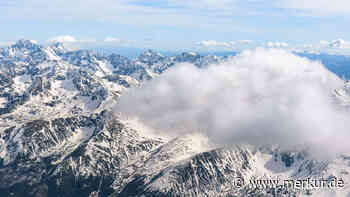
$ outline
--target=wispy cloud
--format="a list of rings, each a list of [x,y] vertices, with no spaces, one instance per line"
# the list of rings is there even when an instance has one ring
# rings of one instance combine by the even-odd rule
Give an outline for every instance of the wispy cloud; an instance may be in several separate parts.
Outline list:
[[[223,47],[230,48],[235,47],[241,45],[245,45],[253,43],[253,41],[251,40],[243,40],[235,41],[225,42],[221,42],[214,40],[205,40],[197,43],[196,44],[200,46],[207,47]]]
[[[220,42],[213,40],[204,40],[206,41],[201,41],[196,44],[202,46],[207,47],[232,47],[233,43],[231,42]]]
[[[52,38],[47,41],[52,42],[60,42],[64,43],[69,42],[77,42],[77,39],[75,37],[68,35],[60,35],[62,36],[57,36]]]
[[[320,45],[323,46],[330,48],[346,49],[350,48],[350,42],[346,41],[342,39],[336,39],[338,40],[328,41],[320,41]]]
[[[319,41],[319,43],[309,44],[302,45],[304,49],[313,50],[317,50],[321,52],[325,52],[340,53],[348,53],[350,49],[350,42],[340,38],[335,40],[330,41],[324,40]]]
[[[119,38],[111,37],[106,37],[104,40],[104,42],[117,43],[119,43],[123,41]]]
[[[217,47],[234,48],[241,47],[243,48],[248,46],[251,48],[257,47],[274,48],[288,48],[290,47],[288,43],[286,42],[275,42],[269,41],[265,43],[254,43],[254,41],[250,40],[242,40],[226,42],[221,42],[213,40],[206,40],[204,41],[198,42],[197,45],[209,48],[210,47]]]
[[[252,13],[264,13],[264,9],[272,7],[271,2],[265,5],[258,1],[219,0],[151,0],[146,2],[139,0],[121,0],[117,1],[111,0],[102,0],[98,1],[90,0],[85,1],[79,0],[72,0],[68,3],[58,0],[47,1],[41,0],[35,0],[31,1],[15,1],[11,7],[5,9],[0,7],[0,20],[31,20],[50,21],[54,20],[79,21],[85,20],[98,21],[116,21],[119,23],[125,23],[139,26],[152,24],[153,25],[170,25],[175,26],[188,27],[192,25],[203,26],[203,21],[206,21],[206,25],[210,26],[209,24],[214,22],[219,23],[234,24],[232,20],[232,16],[246,16]],[[214,19],[220,16],[220,21]],[[103,9],[103,12],[98,11]]]
[[[254,42],[251,40],[239,40],[241,41],[237,41],[237,43],[242,44],[250,44]]]
[[[275,5],[285,8],[290,9],[305,10],[303,11],[309,12],[315,14],[324,14],[349,15],[350,13],[350,1],[346,0],[279,0]]]
[[[77,39],[73,36],[69,35],[59,35],[61,36],[57,36],[49,39],[48,42],[54,42],[71,43],[90,43],[97,42],[97,40],[93,38],[85,39]]]
[[[289,44],[285,42],[272,42],[270,41],[264,44],[264,46],[271,48],[285,48],[289,46]]]
[[[96,32],[97,27],[106,29],[106,35],[119,35],[115,38],[120,38],[131,40],[142,38],[147,37],[160,42],[156,44],[152,43],[154,47],[180,45],[190,43],[180,48],[191,46],[198,40],[203,40],[202,47],[222,47],[229,48],[247,44],[258,45],[256,42],[264,40],[301,40],[314,39],[313,25],[318,27],[335,26],[338,21],[309,21],[304,18],[309,16],[305,14],[301,18],[299,14],[321,12],[328,16],[350,14],[350,7],[348,1],[342,0],[331,1],[327,0],[274,0],[270,1],[254,0],[245,1],[241,0],[153,0],[146,1],[138,0],[102,0],[98,1],[92,0],[72,0],[68,3],[61,0],[46,1],[42,0],[25,1],[21,0],[4,0],[2,4],[7,5],[10,1],[11,6],[0,6],[0,21],[5,23],[5,29],[15,26],[19,31],[26,24],[32,28],[26,27],[23,35],[33,35],[39,34],[35,39],[40,39],[44,33],[35,31],[35,29],[56,28],[51,31],[58,35],[67,32],[81,37],[88,29],[93,28],[95,32],[90,34],[104,41],[100,31]],[[22,35],[13,35],[7,32],[2,32],[0,36],[7,40],[14,39]],[[334,34],[337,30],[328,29],[319,32],[325,36]],[[252,39],[256,41],[252,44],[248,40],[234,43],[228,41],[235,39],[240,40],[246,38]],[[117,43],[118,40],[107,39],[106,43]],[[345,37],[348,30],[344,28],[344,34],[339,36]],[[217,39],[221,41],[204,40],[208,38]],[[170,42],[166,35],[175,38]],[[76,27],[73,24],[85,24]],[[306,19],[313,20],[312,16]],[[189,34],[196,36],[183,36]],[[286,32],[288,32],[288,38],[286,38]]]
[[[172,5],[183,6],[194,8],[214,9],[228,9],[234,6],[236,2],[235,0],[234,1],[230,0],[167,0],[168,4]]]

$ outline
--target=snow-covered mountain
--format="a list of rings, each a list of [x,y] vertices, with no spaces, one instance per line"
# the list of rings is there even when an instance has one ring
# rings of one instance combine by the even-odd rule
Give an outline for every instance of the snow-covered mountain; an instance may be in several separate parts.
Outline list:
[[[153,79],[178,63],[189,62],[201,67],[226,60],[216,56],[204,56],[188,52],[168,57],[150,50],[133,59],[114,54],[107,56],[101,56],[87,50],[69,51],[60,43],[45,47],[28,40],[21,40],[7,48],[0,49],[0,196],[34,196],[38,197],[81,196],[150,196],[304,196],[308,195],[319,196],[325,195],[346,197],[350,195],[350,187],[346,184],[345,188],[321,190],[306,190],[302,191],[291,188],[263,188],[251,187],[249,181],[255,179],[304,179],[309,178],[320,179],[343,178],[345,183],[350,183],[350,155],[342,155],[331,161],[321,161],[313,159],[304,151],[283,151],[277,147],[256,147],[245,145],[230,146],[222,148],[208,147],[202,143],[205,139],[201,136],[189,135],[173,139],[151,135],[145,129],[115,115],[110,111],[125,89],[142,84],[146,80]],[[335,91],[334,96],[345,105],[350,101],[348,84],[344,89]],[[242,178],[247,184],[237,187],[237,178]]]

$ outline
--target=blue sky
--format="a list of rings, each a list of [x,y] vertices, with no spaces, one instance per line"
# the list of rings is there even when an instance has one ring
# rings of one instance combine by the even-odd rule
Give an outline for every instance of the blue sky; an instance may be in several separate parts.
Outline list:
[[[350,1],[346,0],[211,0],[149,0],[145,1],[135,0],[50,0],[2,0],[0,4],[0,22],[2,31],[0,31],[0,45],[5,45],[22,38],[36,40],[41,43],[46,43],[57,40],[81,46],[123,46],[141,48],[152,48],[166,50],[238,50],[259,46],[288,48],[308,50],[348,51],[350,47],[350,8]]]

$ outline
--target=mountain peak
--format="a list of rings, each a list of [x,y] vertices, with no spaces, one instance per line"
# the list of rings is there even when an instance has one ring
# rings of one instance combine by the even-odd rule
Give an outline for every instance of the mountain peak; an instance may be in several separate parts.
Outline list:
[[[65,48],[64,43],[60,42],[56,42],[52,44],[51,43],[51,47],[64,49]]]
[[[23,48],[27,48],[27,49],[35,47],[39,47],[38,43],[34,40],[29,40],[22,39],[18,40],[13,46],[12,44],[12,47]]]
[[[145,52],[140,55],[141,58],[141,56],[146,57],[153,57],[157,56],[160,57],[164,57],[162,54],[151,49],[146,50]]]
[[[150,49],[141,54],[138,58],[140,61],[149,65],[151,65],[161,61],[165,58],[163,55]]]
[[[58,42],[51,44],[50,47],[57,55],[61,55],[68,51],[68,49],[63,45],[65,44],[61,42]]]

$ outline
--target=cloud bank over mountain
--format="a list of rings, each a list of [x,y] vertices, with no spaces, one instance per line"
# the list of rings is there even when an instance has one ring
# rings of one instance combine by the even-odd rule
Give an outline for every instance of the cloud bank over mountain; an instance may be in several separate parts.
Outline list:
[[[247,143],[259,145],[279,144],[287,148],[305,144],[310,145],[315,152],[326,151],[331,154],[338,153],[350,149],[345,139],[349,139],[350,135],[347,129],[350,125],[350,119],[348,115],[336,106],[331,96],[333,90],[342,86],[343,81],[327,70],[322,64],[298,57],[283,50],[258,48],[252,51],[245,51],[224,64],[208,66],[208,68],[200,69],[190,64],[179,65],[165,73],[158,78],[148,82],[140,89],[135,88],[125,92],[115,107],[115,111],[129,117],[136,118],[144,124],[153,128],[160,134],[179,136],[194,132],[200,132],[206,135],[214,142],[218,144],[229,143]]]

